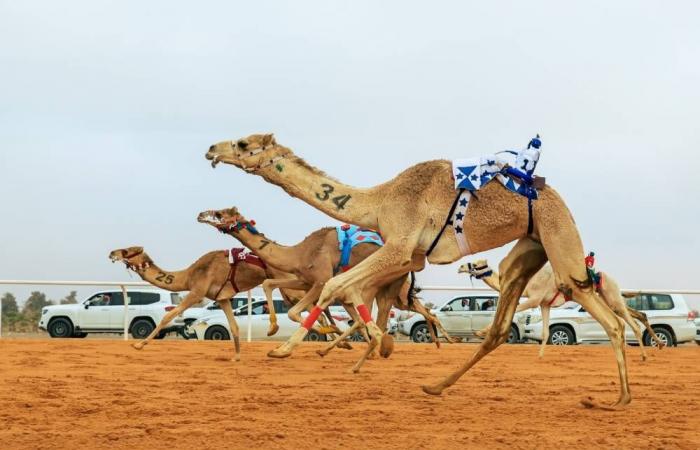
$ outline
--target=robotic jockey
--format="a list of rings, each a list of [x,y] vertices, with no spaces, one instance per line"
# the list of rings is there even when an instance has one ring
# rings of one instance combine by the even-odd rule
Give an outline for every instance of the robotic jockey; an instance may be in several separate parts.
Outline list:
[[[506,151],[516,155],[515,163],[513,167],[507,166],[504,170],[507,174],[512,175],[522,180],[528,185],[532,183],[533,179],[533,175],[540,157],[540,153],[541,141],[538,133],[535,138],[531,139],[526,149],[524,149],[518,152],[510,151]]]

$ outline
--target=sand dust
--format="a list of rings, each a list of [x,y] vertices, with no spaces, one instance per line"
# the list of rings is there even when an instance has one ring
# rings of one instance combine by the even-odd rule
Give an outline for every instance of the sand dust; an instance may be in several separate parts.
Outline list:
[[[444,345],[439,351],[430,345],[398,344],[390,360],[370,360],[359,375],[348,373],[363,346],[357,343],[353,351],[335,351],[323,359],[314,352],[321,344],[304,343],[293,357],[282,360],[268,359],[265,354],[275,343],[242,344],[243,358],[238,364],[227,360],[233,351],[229,342],[156,341],[139,353],[120,340],[0,340],[0,449],[61,448],[179,448],[263,448],[328,449],[349,448],[589,448],[700,448],[700,346],[650,351],[650,361],[641,363],[636,348],[627,348],[633,403],[623,413],[584,409],[578,401],[588,395],[610,403],[618,397],[618,380],[612,351],[609,346],[548,347],[544,361],[537,358],[537,346],[525,345],[502,346],[440,397],[431,397],[420,391],[420,384],[436,382],[476,348],[470,344]]]

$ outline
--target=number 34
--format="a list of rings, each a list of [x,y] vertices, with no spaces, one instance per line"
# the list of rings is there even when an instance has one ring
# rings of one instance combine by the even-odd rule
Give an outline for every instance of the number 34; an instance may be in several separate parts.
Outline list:
[[[325,183],[320,185],[323,189],[323,193],[316,193],[317,198],[322,201],[326,201],[330,198],[332,202],[336,205],[338,210],[343,209],[346,203],[351,199],[351,195],[342,195],[331,197],[331,195],[334,191],[335,188],[331,185]]]

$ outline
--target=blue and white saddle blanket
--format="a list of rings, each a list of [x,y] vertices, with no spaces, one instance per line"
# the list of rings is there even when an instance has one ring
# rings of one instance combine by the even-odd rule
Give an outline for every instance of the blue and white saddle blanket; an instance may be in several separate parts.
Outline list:
[[[464,228],[464,222],[472,192],[476,191],[494,179],[498,180],[504,187],[513,192],[524,196],[531,200],[537,199],[537,191],[531,186],[520,181],[524,179],[531,179],[540,156],[540,151],[535,148],[530,148],[517,152],[511,151],[471,158],[454,160],[452,166],[456,189],[463,189],[458,200],[452,218],[452,223],[460,250],[463,256],[471,254]],[[514,178],[504,169],[507,167],[520,176],[520,180]]]
[[[340,271],[347,271],[349,268],[349,263],[352,249],[357,245],[363,243],[371,243],[379,246],[383,246],[384,242],[379,234],[373,231],[361,228],[355,225],[349,225],[336,226],[337,235],[341,257],[338,267],[336,269],[336,273]]]

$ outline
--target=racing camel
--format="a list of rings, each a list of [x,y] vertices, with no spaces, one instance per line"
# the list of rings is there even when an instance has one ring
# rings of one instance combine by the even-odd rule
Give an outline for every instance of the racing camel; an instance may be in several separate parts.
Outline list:
[[[284,287],[305,290],[306,294],[288,313],[293,320],[303,322],[299,313],[316,302],[323,287],[335,274],[355,266],[381,248],[381,238],[375,233],[366,231],[361,235],[356,245],[346,250],[350,252],[348,259],[343,264],[339,237],[350,231],[348,227],[327,227],[316,230],[295,246],[283,246],[273,241],[258,231],[254,222],[247,220],[235,207],[218,210],[202,211],[197,218],[199,222],[210,224],[220,231],[232,236],[256,254],[268,265],[287,273],[295,275],[294,279],[267,279],[262,284],[267,298],[271,300],[273,289]],[[440,330],[447,340],[451,342],[449,335],[435,316],[416,299],[408,300],[408,285],[405,276],[396,280],[377,292],[376,297],[378,307],[377,323],[382,331],[386,330],[390,310],[392,306],[405,310],[412,310],[424,316],[431,326]],[[360,318],[353,307],[345,307],[353,319],[353,326],[345,332],[325,349],[318,352],[323,356],[340,340],[358,330],[365,331]],[[307,319],[302,326],[309,328],[313,323],[313,319]],[[367,306],[371,308],[374,297],[366,299]],[[353,369],[359,370],[364,358]],[[364,230],[354,230],[358,235]],[[389,340],[389,336],[385,335],[384,339]]]
[[[529,299],[516,307],[516,313],[540,306],[542,314],[542,333],[539,357],[543,357],[545,346],[549,338],[549,318],[550,308],[562,306],[567,300],[563,294],[557,289],[551,265],[547,264],[533,276],[523,291],[523,296]],[[631,327],[640,345],[642,361],[647,359],[641,331],[634,319],[638,320],[643,323],[650,336],[661,349],[665,345],[652,329],[645,313],[636,310],[627,306],[623,298],[627,294],[622,294],[616,281],[606,273],[600,272],[602,282],[597,292],[613,311]],[[488,266],[488,262],[483,259],[472,263],[464,264],[458,269],[458,273],[467,273],[471,276],[480,280],[496,291],[500,291],[499,274]],[[476,333],[482,337],[486,335],[491,325]]]
[[[319,315],[324,308],[338,297],[356,306],[372,337],[372,346],[381,341],[382,333],[363,306],[363,298],[372,295],[381,287],[413,271],[421,270],[427,261],[433,264],[449,264],[467,255],[499,247],[513,241],[518,241],[499,265],[501,295],[492,327],[484,340],[463,364],[438,383],[422,386],[425,393],[437,395],[453,384],[476,363],[506,340],[518,301],[529,280],[549,260],[554,271],[557,287],[568,296],[573,297],[603,326],[610,339],[617,363],[620,385],[619,399],[612,405],[604,405],[588,397],[581,401],[585,406],[612,409],[623,407],[631,401],[624,347],[624,325],[613,312],[595,293],[586,271],[583,246],[572,215],[557,192],[547,185],[538,188],[538,199],[533,201],[496,182],[486,183],[472,199],[461,226],[446,227],[457,195],[461,195],[455,186],[452,163],[446,160],[425,161],[408,168],[389,181],[370,188],[356,188],[342,183],[311,166],[285,146],[278,144],[272,134],[256,134],[243,139],[221,142],[211,146],[205,156],[215,168],[218,163],[231,164],[279,186],[289,194],[340,221],[379,231],[385,240],[385,245],[352,269],[326,282],[312,315]],[[270,356],[284,356],[303,339],[307,331],[302,327]]]
[[[219,303],[226,316],[235,348],[235,361],[240,360],[239,328],[234,316],[230,300],[237,292],[249,290],[259,285],[268,278],[293,278],[291,274],[286,274],[276,269],[267,267],[255,256],[249,255],[244,259],[234,259],[233,264],[229,262],[228,251],[214,251],[206,253],[186,269],[172,272],[164,270],[157,266],[140,245],[126,248],[113,250],[109,255],[112,262],[123,261],[128,268],[136,273],[144,280],[158,287],[172,292],[189,291],[183,300],[173,309],[167,312],[149,336],[139,342],[132,344],[134,348],[140,350],[159,334],[163,327],[180,314],[206,297]],[[302,296],[303,292],[290,290],[283,293],[291,304]],[[277,329],[274,307],[271,301],[267,303],[270,313],[271,331]],[[237,249],[236,255],[242,255],[242,249]]]

